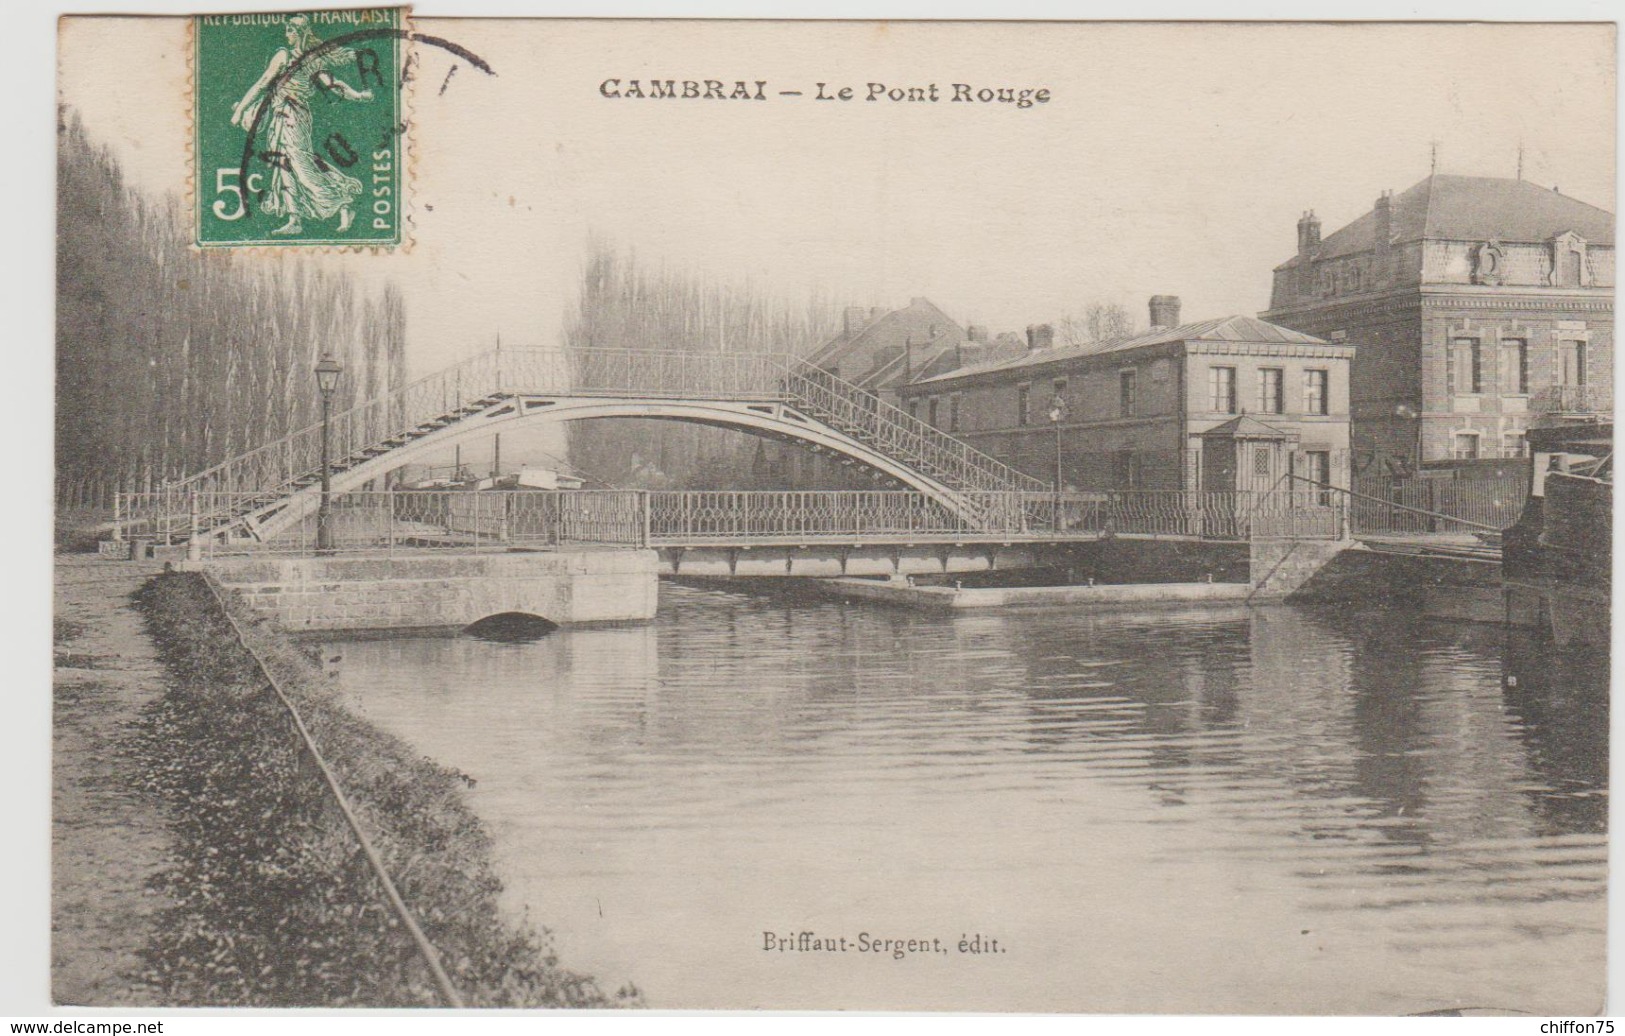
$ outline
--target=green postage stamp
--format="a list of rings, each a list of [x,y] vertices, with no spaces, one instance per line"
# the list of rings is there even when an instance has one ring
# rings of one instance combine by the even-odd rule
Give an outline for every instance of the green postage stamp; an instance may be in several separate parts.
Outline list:
[[[405,121],[403,107],[404,10],[397,8],[200,16],[193,20],[194,239],[200,247],[264,246],[393,247],[403,243]]]

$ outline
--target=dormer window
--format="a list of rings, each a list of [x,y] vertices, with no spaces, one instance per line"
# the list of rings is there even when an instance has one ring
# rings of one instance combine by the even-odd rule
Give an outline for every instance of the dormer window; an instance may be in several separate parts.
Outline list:
[[[1587,241],[1572,231],[1566,231],[1553,238],[1551,244],[1550,269],[1548,275],[1548,284],[1552,286],[1571,287],[1590,286],[1590,280],[1587,262]]]

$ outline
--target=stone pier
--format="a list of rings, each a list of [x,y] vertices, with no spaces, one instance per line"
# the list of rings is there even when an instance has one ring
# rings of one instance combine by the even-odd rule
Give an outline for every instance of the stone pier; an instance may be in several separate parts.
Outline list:
[[[244,602],[293,632],[383,631],[452,632],[494,615],[515,613],[536,616],[558,625],[645,620],[654,617],[657,601],[657,559],[654,551],[630,549],[583,549],[525,553],[405,555],[386,557],[252,557],[212,559],[197,564],[215,576],[224,588],[239,592]]]

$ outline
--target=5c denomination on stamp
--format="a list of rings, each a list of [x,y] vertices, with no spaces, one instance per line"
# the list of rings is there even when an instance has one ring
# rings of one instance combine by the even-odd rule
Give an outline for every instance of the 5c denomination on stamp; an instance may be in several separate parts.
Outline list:
[[[392,247],[403,241],[404,133],[402,56],[406,35],[402,8],[202,16],[194,19],[194,219],[198,246],[313,246]]]

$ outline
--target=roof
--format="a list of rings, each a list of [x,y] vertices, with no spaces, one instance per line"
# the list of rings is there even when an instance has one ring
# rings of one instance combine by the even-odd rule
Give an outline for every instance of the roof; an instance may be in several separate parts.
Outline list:
[[[1079,347],[1053,348],[1030,352],[1020,356],[973,365],[915,382],[921,384],[1000,371],[1005,371],[1170,343],[1192,341],[1211,341],[1326,346],[1331,344],[1321,339],[1252,317],[1237,315],[1141,332]]]
[[[1202,433],[1200,437],[1221,437],[1255,439],[1259,438],[1274,439],[1299,439],[1298,433],[1284,430],[1268,424],[1248,414],[1242,414]]]
[[[872,320],[868,320],[848,337],[845,327],[821,345],[808,356],[806,361],[816,366],[825,367],[844,359],[859,349],[872,333],[890,321],[898,321],[908,316],[941,326],[938,337],[946,335],[951,331],[960,339],[964,338],[964,331],[938,307],[927,298],[915,296],[908,305],[887,311]]]
[[[1434,174],[1391,199],[1390,243],[1402,243],[1426,239],[1538,243],[1548,241],[1564,231],[1573,231],[1590,242],[1611,247],[1614,241],[1614,215],[1606,210],[1523,180]],[[1334,258],[1373,249],[1375,214],[1369,211],[1323,239],[1313,258]],[[1285,267],[1301,262],[1304,257],[1296,256],[1281,265]]]

